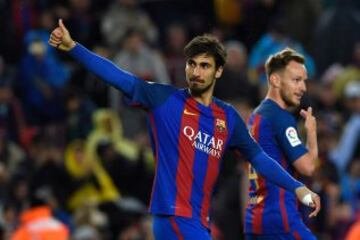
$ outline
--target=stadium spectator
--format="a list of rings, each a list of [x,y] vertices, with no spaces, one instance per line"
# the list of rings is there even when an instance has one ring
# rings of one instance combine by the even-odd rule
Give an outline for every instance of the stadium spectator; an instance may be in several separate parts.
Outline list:
[[[105,40],[109,47],[113,49],[118,49],[119,44],[121,40],[127,37],[127,33],[129,29],[133,29],[144,34],[144,40],[148,43],[154,43],[157,41],[158,35],[157,29],[146,12],[142,11],[138,6],[138,0],[115,0],[108,8],[106,12],[104,13],[101,25],[101,30]]]
[[[44,202],[41,198],[34,196],[31,201],[30,207],[23,212],[20,217],[21,221],[19,226],[11,237],[11,240],[30,240],[34,239],[43,240],[69,240],[70,238],[69,229],[62,223],[53,217],[52,216],[51,210]]]

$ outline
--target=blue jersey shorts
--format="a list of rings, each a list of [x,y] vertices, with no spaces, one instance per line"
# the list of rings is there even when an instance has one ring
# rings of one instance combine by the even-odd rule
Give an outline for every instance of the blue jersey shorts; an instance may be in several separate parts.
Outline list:
[[[203,240],[211,240],[211,237],[209,229],[202,225],[200,219],[196,219],[176,216],[162,215],[153,215],[153,231],[155,240],[186,240],[190,239]]]
[[[245,234],[245,239],[248,240],[315,240],[317,239],[306,226],[302,221],[294,221],[290,223],[290,233],[269,234]]]

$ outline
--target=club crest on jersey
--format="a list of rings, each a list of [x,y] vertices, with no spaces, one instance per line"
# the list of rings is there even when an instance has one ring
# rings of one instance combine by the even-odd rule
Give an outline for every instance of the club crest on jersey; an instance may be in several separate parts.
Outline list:
[[[288,140],[291,146],[294,147],[301,144],[301,141],[298,136],[296,129],[293,127],[288,127],[285,132],[286,137]]]
[[[217,117],[215,125],[217,130],[222,133],[223,132],[226,130],[226,124],[225,120],[222,119],[218,119]]]

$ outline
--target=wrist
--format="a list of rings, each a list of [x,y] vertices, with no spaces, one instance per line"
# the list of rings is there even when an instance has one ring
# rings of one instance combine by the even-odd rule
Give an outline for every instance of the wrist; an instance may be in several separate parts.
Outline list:
[[[293,189],[294,189],[293,192],[295,192],[296,195],[300,190],[300,192],[303,191],[304,187],[305,189],[305,186],[302,182],[298,181],[296,181],[296,184]]]
[[[300,199],[303,204],[307,206],[312,206],[314,203],[312,199],[312,194],[310,193],[306,193],[308,194],[304,194],[306,195],[301,198],[303,199]]]
[[[69,50],[73,49],[76,45],[76,42],[72,40],[70,44],[69,45]]]

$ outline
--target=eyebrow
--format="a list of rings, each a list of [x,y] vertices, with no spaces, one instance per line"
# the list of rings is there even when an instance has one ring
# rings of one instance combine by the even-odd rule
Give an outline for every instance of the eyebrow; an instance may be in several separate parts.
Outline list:
[[[291,79],[298,80],[298,79],[301,80],[306,81],[310,78],[306,77],[306,78],[301,77],[303,76],[297,75]]]
[[[212,66],[212,63],[207,61],[196,62],[196,61],[192,59],[189,59],[188,58],[187,63],[191,64],[194,63],[198,65],[204,66],[209,65],[207,66]]]

